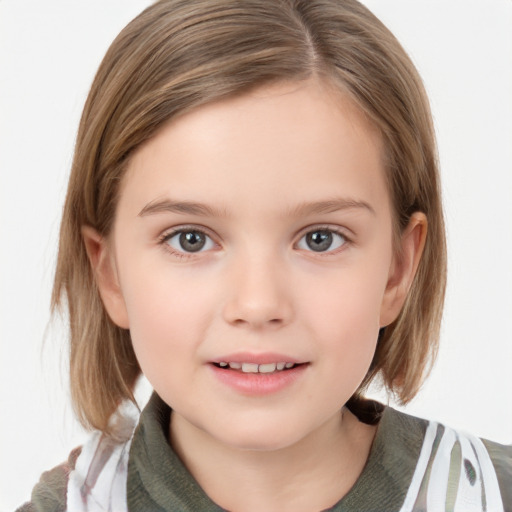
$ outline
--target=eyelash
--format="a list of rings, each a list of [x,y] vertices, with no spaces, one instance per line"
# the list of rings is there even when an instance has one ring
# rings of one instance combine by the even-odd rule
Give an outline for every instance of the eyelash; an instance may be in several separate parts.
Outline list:
[[[311,249],[305,251],[321,257],[327,257],[335,255],[344,250],[345,248],[353,243],[351,237],[348,236],[346,231],[342,229],[335,227],[327,225],[312,225],[302,230],[298,242],[294,245],[296,246],[302,241],[304,237],[311,233],[320,232],[328,232],[332,234],[343,238],[344,240],[340,247],[326,251],[315,251]]]
[[[180,226],[164,233],[162,235],[158,240],[158,244],[163,247],[164,250],[171,253],[172,255],[181,259],[191,258],[204,251],[191,252],[181,251],[173,249],[168,242],[174,237],[179,234],[188,233],[198,233],[203,235],[210,240],[216,245],[219,245],[213,242],[213,237],[205,230],[201,228],[194,226]]]
[[[200,249],[196,252],[192,252],[180,251],[172,248],[168,242],[177,235],[187,233],[197,233],[203,235],[213,243],[218,246],[211,235],[207,231],[202,228],[194,226],[180,226],[164,233],[158,238],[158,243],[164,250],[181,259],[189,259],[194,257],[202,252],[207,252]],[[298,241],[294,244],[294,248],[309,234],[317,232],[327,232],[342,237],[344,241],[341,246],[333,250],[323,251],[317,251],[304,249],[305,252],[309,252],[317,256],[326,257],[331,256],[345,249],[348,245],[352,244],[352,240],[347,235],[346,231],[326,225],[314,225],[306,228],[301,231]]]

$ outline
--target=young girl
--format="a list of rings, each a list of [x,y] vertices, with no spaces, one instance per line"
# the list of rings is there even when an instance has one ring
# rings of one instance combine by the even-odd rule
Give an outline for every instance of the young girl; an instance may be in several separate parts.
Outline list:
[[[68,305],[70,318],[72,395],[79,419],[97,432],[63,464],[43,476],[23,510],[318,511],[508,510],[512,505],[512,449],[465,435],[437,423],[415,418],[363,398],[368,385],[377,377],[405,404],[415,396],[435,357],[445,284],[445,242],[434,137],[428,103],[418,74],[393,35],[355,0],[163,0],[152,5],[123,30],[107,53],[94,82],[82,116],[63,218],[54,293],[54,306]],[[140,416],[132,404],[135,383],[142,371],[156,391]]]

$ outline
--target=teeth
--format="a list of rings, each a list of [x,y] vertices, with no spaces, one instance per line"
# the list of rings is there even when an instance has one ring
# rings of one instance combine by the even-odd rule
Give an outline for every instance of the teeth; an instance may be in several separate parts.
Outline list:
[[[258,373],[258,364],[248,363],[242,363],[242,372],[245,373]]]
[[[260,373],[271,373],[275,371],[276,369],[276,363],[270,363],[268,364],[263,364],[259,365],[258,369]]]
[[[276,371],[281,371],[285,369],[289,369],[293,367],[295,363],[288,362],[288,363],[283,362],[273,363],[260,364],[260,365],[254,363],[224,362],[219,362],[219,366],[223,368],[228,367],[235,370],[240,370],[244,373],[272,373]]]

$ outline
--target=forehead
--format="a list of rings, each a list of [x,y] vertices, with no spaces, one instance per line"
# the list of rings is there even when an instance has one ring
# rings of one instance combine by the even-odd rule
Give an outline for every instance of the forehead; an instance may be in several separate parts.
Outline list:
[[[388,208],[380,134],[348,97],[314,81],[263,87],[245,95],[206,105],[168,123],[157,135],[136,151],[131,160],[121,188],[120,208],[128,203],[141,209],[149,202],[168,197],[214,204],[229,213],[230,208],[251,205],[253,209],[277,212],[282,208],[292,209],[302,202],[327,200],[331,197],[344,197],[371,203],[376,210]]]

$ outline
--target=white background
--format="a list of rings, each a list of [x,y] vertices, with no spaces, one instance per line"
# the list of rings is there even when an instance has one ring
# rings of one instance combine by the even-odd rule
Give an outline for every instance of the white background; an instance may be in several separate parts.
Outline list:
[[[111,40],[132,17],[150,3],[146,0],[0,0],[0,437],[0,512],[10,511],[26,499],[42,471],[64,460],[71,449],[83,440],[84,434],[72,419],[68,398],[65,367],[66,338],[58,323],[48,328],[48,309],[58,229],[76,130],[83,102],[96,69]],[[423,391],[405,410],[421,416],[434,418],[485,437],[508,443],[512,442],[512,157],[512,0],[368,0],[364,1],[397,35],[420,70],[431,98],[439,142],[449,245],[449,285],[439,360]]]

